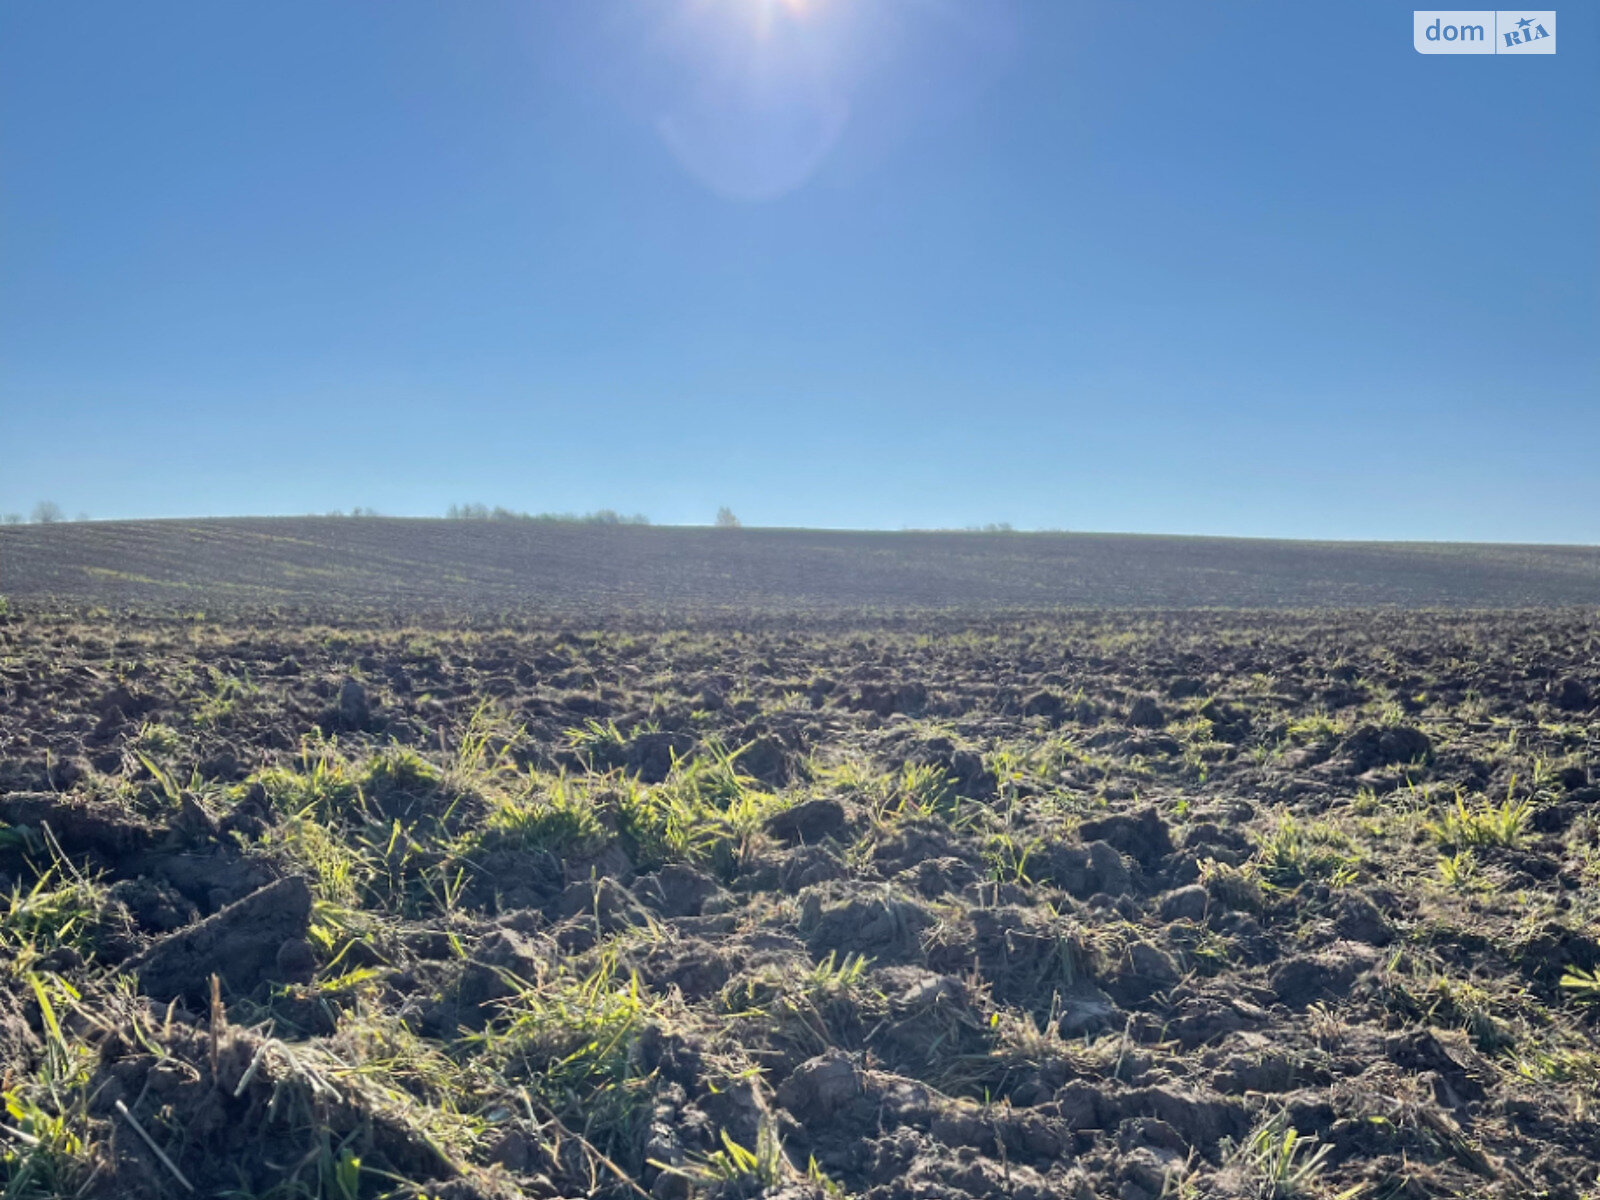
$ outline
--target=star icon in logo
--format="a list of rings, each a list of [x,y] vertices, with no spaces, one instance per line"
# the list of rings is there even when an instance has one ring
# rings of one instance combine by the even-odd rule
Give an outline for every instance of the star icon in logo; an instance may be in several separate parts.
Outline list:
[[[1533,23],[1531,19],[1524,17],[1517,23],[1520,28],[1525,29]]]

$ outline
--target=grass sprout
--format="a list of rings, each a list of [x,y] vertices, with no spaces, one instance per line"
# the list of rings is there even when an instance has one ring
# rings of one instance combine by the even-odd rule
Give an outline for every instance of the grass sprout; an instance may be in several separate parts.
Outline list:
[[[1585,1005],[1600,1005],[1600,969],[1586,971],[1580,968],[1572,968],[1565,972],[1559,982],[1559,986],[1570,993],[1576,1002]]]
[[[1458,792],[1452,805],[1447,808],[1439,819],[1426,822],[1424,827],[1439,845],[1447,849],[1494,847],[1518,847],[1524,839],[1527,823],[1532,811],[1531,800],[1519,800],[1510,795],[1498,804],[1484,799],[1470,807]]]
[[[1333,1148],[1326,1144],[1318,1145],[1314,1136],[1300,1134],[1290,1123],[1287,1113],[1279,1111],[1263,1120],[1241,1142],[1224,1145],[1226,1168],[1236,1175],[1253,1200],[1294,1200],[1314,1194]]]
[[[1356,878],[1356,857],[1354,845],[1349,836],[1326,822],[1305,823],[1285,811],[1259,843],[1255,859],[1260,878],[1273,887],[1292,887],[1309,880],[1326,880],[1336,886],[1348,886]]]

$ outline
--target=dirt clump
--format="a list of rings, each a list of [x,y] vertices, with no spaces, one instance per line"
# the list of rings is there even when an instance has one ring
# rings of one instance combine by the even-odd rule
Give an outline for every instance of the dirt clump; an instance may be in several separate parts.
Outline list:
[[[138,977],[140,991],[162,1001],[182,997],[199,1002],[209,996],[211,976],[218,976],[232,991],[250,992],[262,978],[273,971],[285,946],[304,942],[311,914],[312,893],[304,877],[291,876],[262,888],[201,921],[168,934],[122,965],[123,972]]]

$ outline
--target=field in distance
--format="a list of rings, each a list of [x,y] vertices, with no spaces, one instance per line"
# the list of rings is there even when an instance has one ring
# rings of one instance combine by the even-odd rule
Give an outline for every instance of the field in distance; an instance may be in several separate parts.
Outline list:
[[[772,611],[883,608],[1044,609],[1063,607],[1551,607],[1588,605],[1600,600],[1600,547],[1485,544],[1314,542],[1077,533],[872,532],[619,526],[511,521],[309,517],[95,522],[0,528],[0,593],[23,605],[108,605],[179,611],[268,604],[308,607],[348,604],[411,610],[598,612],[684,611],[723,607]]]

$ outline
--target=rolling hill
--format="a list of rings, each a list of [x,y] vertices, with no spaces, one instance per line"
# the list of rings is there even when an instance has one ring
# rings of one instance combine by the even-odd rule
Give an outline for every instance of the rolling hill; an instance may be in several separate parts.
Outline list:
[[[1556,607],[1600,604],[1600,547],[1312,542],[1073,533],[870,532],[612,526],[517,521],[307,517],[85,522],[0,528],[0,592],[22,607],[106,605],[168,612],[268,605],[321,609],[356,606],[406,610],[521,611],[579,614],[735,608],[772,611],[877,608],[954,609],[1041,609],[1071,607]]]

